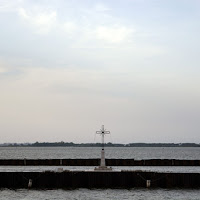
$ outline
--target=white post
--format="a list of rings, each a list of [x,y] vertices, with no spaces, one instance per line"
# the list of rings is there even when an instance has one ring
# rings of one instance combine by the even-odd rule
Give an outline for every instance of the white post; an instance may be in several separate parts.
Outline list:
[[[146,180],[146,187],[149,188],[150,188],[151,184],[151,180]]]
[[[102,149],[101,154],[101,161],[100,166],[102,167],[106,167],[105,162],[105,153],[104,149]]]
[[[31,188],[32,186],[32,179],[29,179],[28,186],[28,188]]]

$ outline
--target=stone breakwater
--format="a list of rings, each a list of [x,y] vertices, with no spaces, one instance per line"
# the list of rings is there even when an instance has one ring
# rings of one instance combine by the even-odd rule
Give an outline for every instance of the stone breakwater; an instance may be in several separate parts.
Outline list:
[[[0,160],[0,166],[99,166],[100,164],[100,159],[3,159],[5,160]],[[109,166],[200,166],[200,160],[186,160],[166,159],[154,159],[144,160],[124,159],[106,159],[106,165]]]
[[[108,172],[82,171],[71,171],[55,172],[51,171],[39,172],[0,172],[0,188],[33,188],[37,189],[58,188],[133,188],[137,187],[160,188],[200,188],[200,173],[167,173],[149,172],[139,171],[124,171],[118,172],[114,171]]]

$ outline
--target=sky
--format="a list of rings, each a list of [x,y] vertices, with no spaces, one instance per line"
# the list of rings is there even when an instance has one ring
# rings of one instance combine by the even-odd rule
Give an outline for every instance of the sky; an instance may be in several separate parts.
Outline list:
[[[0,0],[0,143],[15,142],[59,142],[59,141],[80,143],[89,142],[101,142],[100,136],[94,134],[103,126],[112,133],[106,136],[106,142],[121,143],[148,142],[165,142],[176,143],[189,142],[200,143],[200,19],[200,0],[194,0],[57,0]]]

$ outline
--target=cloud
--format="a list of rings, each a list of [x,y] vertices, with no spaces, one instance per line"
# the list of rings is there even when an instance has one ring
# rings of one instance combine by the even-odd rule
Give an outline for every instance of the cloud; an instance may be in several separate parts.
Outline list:
[[[62,29],[60,30],[64,30],[67,35],[68,39],[69,38],[74,40],[70,40],[70,42],[73,48],[103,48],[111,47],[114,45],[131,43],[133,40],[134,29],[131,27],[120,25],[113,25],[111,26],[107,25],[103,25],[99,26],[95,24],[86,24],[88,25],[83,24],[81,25],[72,21],[68,21],[63,24],[63,26],[61,23]]]
[[[71,15],[67,13],[63,16],[57,14],[57,11],[60,11],[58,7],[52,8],[46,7],[43,5],[31,4],[31,7],[24,4],[18,4],[22,6],[17,9],[18,14],[24,21],[26,25],[32,28],[35,33],[42,34],[49,34],[52,30],[56,30],[56,34],[62,37],[67,36],[62,40],[73,39],[67,44],[77,47],[85,47],[92,48],[96,46],[98,47],[106,47],[111,45],[124,43],[131,41],[131,39],[134,29],[130,26],[125,25],[123,22],[116,17],[112,16],[111,13],[104,13],[107,11],[112,10],[103,3],[96,3],[90,10],[81,8],[77,8],[79,11],[77,16]]]
[[[99,3],[95,5],[95,11],[100,12],[110,11],[112,9],[109,8],[105,5],[101,3]]]
[[[35,29],[36,27],[36,32],[39,33],[44,34],[49,32],[55,24],[56,22],[57,15],[56,11],[43,11],[34,13],[29,12],[23,8],[19,8],[18,12],[20,17],[21,17],[28,23],[29,23],[34,26]]]
[[[9,72],[10,71],[10,67],[7,62],[3,61],[5,60],[1,58],[3,57],[0,57],[0,75],[3,75]]]
[[[74,22],[68,21],[64,23],[63,26],[64,31],[68,34],[72,36],[74,33],[78,31],[78,27]]]
[[[11,0],[0,0],[0,12],[15,12],[17,8],[23,1],[24,0],[13,0],[15,1]]]
[[[0,74],[4,74],[4,73],[8,71],[4,68],[2,67],[0,67],[0,68]]]
[[[128,40],[131,36],[134,31],[133,30],[133,29],[123,26],[115,26],[111,27],[105,26],[101,26],[97,27],[95,32],[96,34],[97,39],[102,40],[108,43],[110,43],[117,44]]]

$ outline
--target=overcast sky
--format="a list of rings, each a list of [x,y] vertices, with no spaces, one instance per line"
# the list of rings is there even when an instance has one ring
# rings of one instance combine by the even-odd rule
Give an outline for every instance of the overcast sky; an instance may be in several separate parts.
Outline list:
[[[95,137],[95,131],[99,130],[104,123],[106,130],[111,131],[111,136],[106,136],[106,142],[122,143],[145,142],[191,142],[200,143],[200,0],[194,0],[58,0],[0,0],[0,143],[9,142],[32,142],[39,141],[56,142],[60,141],[71,142],[101,142],[99,135]]]

